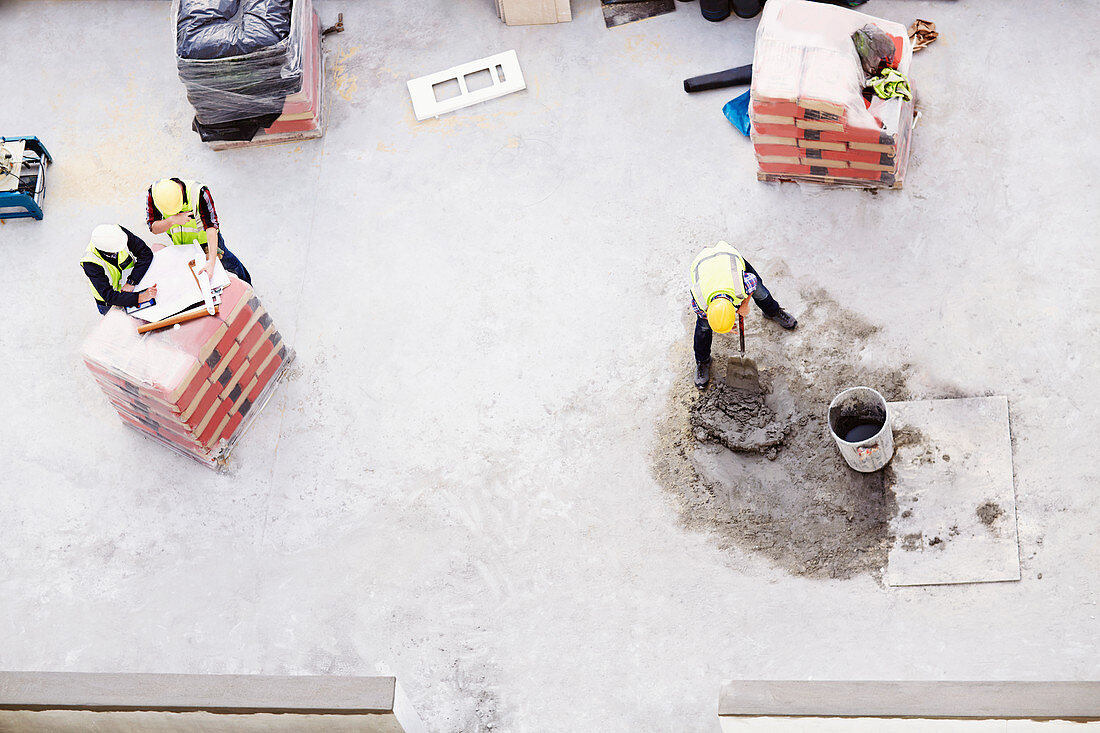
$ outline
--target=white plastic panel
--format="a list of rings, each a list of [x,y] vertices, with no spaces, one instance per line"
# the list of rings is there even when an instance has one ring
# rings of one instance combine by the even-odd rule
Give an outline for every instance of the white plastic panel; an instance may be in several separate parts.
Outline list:
[[[466,63],[435,73],[409,80],[407,84],[412,100],[415,115],[418,120],[424,120],[524,89],[526,85],[515,50],[505,52]]]

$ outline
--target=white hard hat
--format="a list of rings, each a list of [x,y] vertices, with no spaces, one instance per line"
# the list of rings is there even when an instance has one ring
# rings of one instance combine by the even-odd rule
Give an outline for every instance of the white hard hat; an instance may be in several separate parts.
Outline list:
[[[91,236],[91,244],[98,250],[105,253],[117,253],[126,247],[128,239],[126,234],[120,226],[116,224],[101,224],[94,229]]]

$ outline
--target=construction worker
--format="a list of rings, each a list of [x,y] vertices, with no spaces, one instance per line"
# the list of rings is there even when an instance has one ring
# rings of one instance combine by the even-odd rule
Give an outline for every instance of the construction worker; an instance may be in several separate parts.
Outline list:
[[[716,245],[702,250],[693,261],[690,272],[692,307],[697,317],[694,335],[694,349],[696,364],[694,383],[697,388],[705,390],[710,378],[711,348],[714,332],[727,333],[737,325],[738,315],[747,315],[749,311],[749,295],[756,302],[766,318],[776,321],[785,329],[795,329],[798,321],[783,309],[765,286],[756,270],[734,248],[724,241],[719,241]]]
[[[153,252],[143,241],[128,230],[116,224],[101,224],[94,229],[84,255],[80,260],[83,271],[88,278],[100,313],[105,315],[112,306],[133,307],[153,299],[156,295],[156,284],[140,292],[133,292],[134,287],[145,275],[153,259]]]
[[[198,243],[207,255],[207,261],[204,268],[209,278],[213,277],[215,259],[220,255],[224,268],[251,285],[251,279],[247,270],[237,257],[226,247],[209,189],[200,183],[176,178],[167,178],[156,181],[147,191],[147,223],[153,235],[167,232],[174,245]],[[217,241],[217,247],[212,248],[207,245],[211,241]]]

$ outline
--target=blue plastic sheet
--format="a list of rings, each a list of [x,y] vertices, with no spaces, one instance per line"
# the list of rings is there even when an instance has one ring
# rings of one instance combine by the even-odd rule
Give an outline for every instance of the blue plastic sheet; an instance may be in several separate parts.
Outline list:
[[[750,91],[746,91],[745,93],[727,103],[723,108],[723,114],[741,133],[747,137],[750,135],[750,120],[748,111],[750,96]]]

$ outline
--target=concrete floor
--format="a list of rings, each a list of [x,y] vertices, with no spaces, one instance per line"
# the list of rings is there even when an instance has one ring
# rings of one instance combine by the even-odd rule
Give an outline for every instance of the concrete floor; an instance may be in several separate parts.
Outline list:
[[[1098,476],[1100,291],[1095,260],[1100,149],[1091,144],[1100,110],[1095,7],[1088,3],[998,3],[871,0],[864,10],[893,20],[934,19],[941,39],[914,60],[922,114],[904,191],[873,194],[757,184],[750,147],[719,112],[736,91],[685,96],[681,79],[750,61],[754,21],[703,22],[694,3],[673,14],[607,31],[595,0],[576,0],[571,24],[510,29],[497,21],[491,0],[317,2],[326,23],[342,10],[348,31],[327,41],[329,113],[325,138],[307,144],[213,154],[189,131],[190,109],[175,72],[168,2],[9,2],[0,3],[1,133],[40,135],[54,155],[44,221],[0,225],[9,315],[1,320],[4,477],[0,506],[0,669],[21,670],[299,674],[396,674],[431,731],[717,731],[716,695],[723,678],[972,679],[1096,679],[1100,674]],[[888,333],[883,362],[911,360],[933,384],[951,382],[965,394],[1006,394],[1010,404],[1023,579],[1015,583],[889,589],[871,575],[844,581],[804,580],[682,529],[669,496],[652,477],[649,457],[670,384],[689,368],[685,270],[696,250],[722,237],[740,246],[794,314],[817,286]],[[218,476],[124,429],[78,360],[81,341],[98,318],[77,263],[92,226],[110,220],[143,231],[143,190],[153,179],[177,173],[205,181],[214,192],[227,241],[252,272],[259,295],[299,354],[294,372],[234,454],[234,473]],[[415,123],[404,80],[509,48],[517,49],[529,89],[435,121]]]

